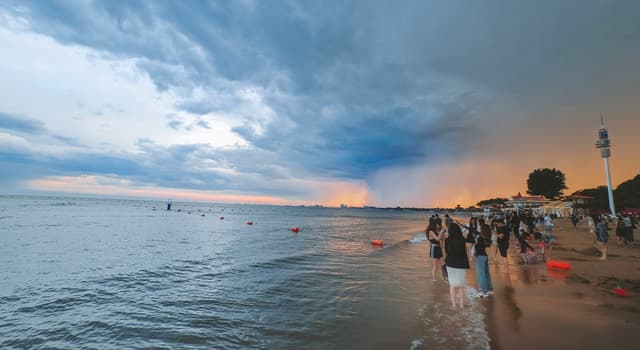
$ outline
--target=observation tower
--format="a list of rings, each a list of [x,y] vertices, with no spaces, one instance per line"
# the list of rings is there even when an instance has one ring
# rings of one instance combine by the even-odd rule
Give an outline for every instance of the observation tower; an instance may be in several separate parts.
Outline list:
[[[611,178],[609,162],[609,158],[611,155],[610,144],[610,140],[608,136],[608,132],[604,125],[602,114],[601,117],[601,125],[598,134],[598,139],[595,144],[596,149],[600,149],[601,158],[604,158],[606,180],[607,182],[609,205],[609,207],[612,215],[616,215],[614,200],[613,196]]]

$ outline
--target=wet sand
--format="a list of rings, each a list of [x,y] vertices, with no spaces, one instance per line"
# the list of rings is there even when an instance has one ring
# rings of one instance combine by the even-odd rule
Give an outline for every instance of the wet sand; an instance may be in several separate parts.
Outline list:
[[[589,232],[584,221],[574,228],[568,220],[555,220],[554,235],[558,237],[551,259],[569,261],[572,268],[568,271],[548,270],[543,263],[522,265],[512,246],[510,252],[510,263],[508,271],[502,271],[494,264],[490,265],[496,295],[480,301],[487,307],[486,319],[493,349],[534,349],[549,348],[604,349],[608,348],[623,349],[640,349],[640,245],[616,247],[614,230],[610,231],[614,242],[609,242],[610,260],[598,261],[599,254],[593,247],[593,236]],[[617,283],[628,290],[628,297],[617,296],[613,290]],[[475,276],[475,270],[470,274]]]

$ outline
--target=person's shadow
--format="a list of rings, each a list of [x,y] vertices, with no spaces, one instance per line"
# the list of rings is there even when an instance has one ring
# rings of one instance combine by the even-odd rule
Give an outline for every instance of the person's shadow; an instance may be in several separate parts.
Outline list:
[[[512,286],[511,281],[511,277],[508,273],[505,276],[505,285],[503,289],[502,298],[509,312],[509,316],[511,320],[510,324],[512,325],[514,331],[519,331],[519,325],[518,321],[522,316],[522,311],[516,302],[515,297],[515,290]]]

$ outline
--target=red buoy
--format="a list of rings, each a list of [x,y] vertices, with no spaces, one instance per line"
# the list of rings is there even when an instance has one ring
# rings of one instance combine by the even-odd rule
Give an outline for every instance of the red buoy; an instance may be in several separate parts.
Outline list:
[[[616,295],[623,297],[627,297],[628,295],[628,293],[626,289],[618,287],[617,287],[613,289],[615,290],[613,291],[617,294]]]
[[[253,225],[253,222],[252,221],[248,221],[247,224],[249,225]]]
[[[292,227],[291,230],[293,233],[297,233],[299,232],[299,228],[297,227]]]
[[[372,240],[371,243],[373,246],[377,246],[382,247],[384,245],[383,241],[379,239],[374,239],[376,240]]]
[[[570,268],[570,263],[566,261],[564,261],[549,260],[546,264],[548,268],[555,269],[569,270]]]

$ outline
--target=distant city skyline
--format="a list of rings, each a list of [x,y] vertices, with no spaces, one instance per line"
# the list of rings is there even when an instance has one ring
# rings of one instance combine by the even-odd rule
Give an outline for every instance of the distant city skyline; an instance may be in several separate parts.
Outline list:
[[[593,147],[603,113],[612,144],[611,171],[613,188],[640,173],[640,117],[640,3],[583,1],[485,2],[406,1],[396,5],[384,1],[318,2],[278,1],[179,2],[175,1],[123,2],[101,1],[9,1],[0,2],[0,147],[0,194],[60,193],[221,202],[335,206],[436,207],[471,206],[479,200],[525,193],[527,175],[536,168],[556,168],[566,173],[567,193],[606,184],[599,152]]]

